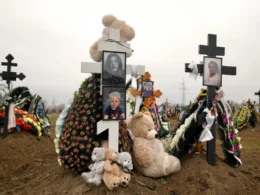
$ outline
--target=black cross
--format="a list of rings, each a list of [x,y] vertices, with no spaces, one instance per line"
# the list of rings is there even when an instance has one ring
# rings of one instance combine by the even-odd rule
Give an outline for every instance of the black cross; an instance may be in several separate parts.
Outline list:
[[[260,109],[260,90],[258,92],[254,92],[256,93],[254,94],[259,96],[259,111]]]
[[[1,75],[4,81],[5,79],[7,84],[8,84],[8,88],[10,91],[10,85],[11,81],[16,81],[17,77],[18,78],[21,80],[23,80],[25,77],[26,76],[22,73],[21,72],[18,76],[16,72],[11,72],[11,68],[12,66],[15,67],[17,66],[17,63],[12,63],[12,60],[15,58],[10,54],[6,56],[7,62],[4,62],[0,63],[4,66],[7,66],[7,71],[2,71],[2,73],[0,73],[0,77]],[[5,138],[7,135],[8,124],[9,110],[9,103],[5,108],[4,128],[3,137]]]
[[[225,54],[225,48],[223,47],[218,47],[217,44],[217,35],[212,34],[208,34],[208,45],[199,45],[199,54],[204,54],[208,56],[209,57],[215,58],[217,56],[224,56]],[[215,124],[214,122],[211,128],[211,132],[213,136],[213,139],[207,142],[207,158],[208,164],[212,165],[216,165],[216,159],[215,150],[216,146],[215,139],[216,135],[215,128]],[[212,105],[211,100],[215,99],[215,87],[211,86],[207,87],[208,94],[207,99],[209,109]],[[236,75],[236,67],[222,66],[222,75]],[[197,64],[198,72],[202,77],[203,73],[203,64]],[[185,72],[192,72],[192,69],[189,68],[189,63],[185,63]]]
[[[12,81],[16,81],[17,77],[18,78],[21,80],[23,80],[25,77],[26,76],[22,73],[21,72],[18,76],[16,72],[11,72],[11,68],[12,66],[15,67],[17,66],[17,63],[12,63],[12,61],[14,58],[10,53],[8,56],[7,54],[6,60],[7,58],[7,62],[4,62],[0,63],[4,66],[7,66],[7,71],[2,71],[2,73],[0,73],[0,76],[2,76],[3,80],[6,80],[6,82],[8,85],[8,89],[10,89],[10,82]]]

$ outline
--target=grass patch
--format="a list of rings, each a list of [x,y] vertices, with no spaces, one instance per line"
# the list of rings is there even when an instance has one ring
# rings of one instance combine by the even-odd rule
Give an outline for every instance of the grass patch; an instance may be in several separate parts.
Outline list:
[[[50,120],[51,128],[49,134],[53,139],[55,136],[55,130],[56,122],[59,116],[59,114],[48,114],[49,120]]]

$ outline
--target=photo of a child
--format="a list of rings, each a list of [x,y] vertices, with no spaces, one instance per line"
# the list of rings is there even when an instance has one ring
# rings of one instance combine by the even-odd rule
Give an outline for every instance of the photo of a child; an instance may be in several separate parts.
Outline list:
[[[103,100],[103,120],[124,120],[126,119],[125,112],[125,107],[126,101],[125,103],[125,98],[121,98],[126,96],[125,92],[126,93],[124,88],[122,87],[117,87],[119,88],[113,87],[105,87],[104,85],[103,90],[106,91],[104,95],[105,96]],[[107,91],[107,95],[106,93]]]
[[[111,52],[105,51],[103,52],[102,67],[102,84],[105,85],[125,85],[126,69],[126,55],[125,53],[115,52]]]
[[[148,97],[152,96],[153,88],[153,82],[151,81],[143,81],[142,86],[142,97]]]

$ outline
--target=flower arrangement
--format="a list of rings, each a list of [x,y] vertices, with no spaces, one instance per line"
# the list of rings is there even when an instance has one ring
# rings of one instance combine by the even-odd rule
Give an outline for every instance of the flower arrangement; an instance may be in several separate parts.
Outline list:
[[[246,105],[239,109],[235,114],[233,118],[234,124],[238,129],[241,129],[246,126],[247,120],[248,120],[249,106],[247,103]]]
[[[16,119],[18,123],[17,124],[19,127],[25,129],[23,130],[31,131],[35,134],[39,136],[41,136],[42,135],[40,123],[37,121],[36,116],[32,115],[34,114],[29,114],[28,112],[18,109],[14,109],[15,114],[17,118],[18,119]]]
[[[129,88],[126,90],[127,100],[126,102],[130,104],[131,112],[129,113],[133,116],[134,115],[135,103],[135,99],[133,95],[131,95],[131,88]]]

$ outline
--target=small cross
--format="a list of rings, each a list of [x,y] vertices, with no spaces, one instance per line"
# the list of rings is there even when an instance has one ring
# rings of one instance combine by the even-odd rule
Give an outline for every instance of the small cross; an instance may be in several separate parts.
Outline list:
[[[199,45],[199,54],[205,54],[209,57],[215,58],[217,56],[224,56],[225,54],[225,48],[223,47],[218,47],[217,44],[217,35],[212,34],[208,34],[208,40],[207,38],[208,45]],[[216,165],[216,160],[215,149],[216,145],[215,140],[216,135],[215,128],[215,123],[214,123],[211,128],[211,132],[213,136],[213,140],[208,141],[207,144],[207,158],[208,164],[212,165]],[[215,97],[215,87],[211,86],[208,86],[207,89],[208,92],[207,97],[208,107],[210,108],[211,107],[211,103],[210,103]],[[224,75],[236,75],[236,67],[222,66],[222,69],[221,74]],[[203,73],[203,64],[197,64],[198,74],[199,72],[202,77]],[[192,69],[189,68],[189,63],[185,63],[185,72],[192,72]]]
[[[4,66],[7,66],[7,71],[2,71],[2,73],[0,73],[0,76],[2,76],[3,80],[6,80],[6,82],[8,85],[8,89],[10,89],[10,82],[12,81],[16,81],[16,78],[20,78],[18,79],[23,80],[25,77],[26,76],[22,73],[21,72],[18,76],[16,72],[11,72],[11,68],[12,66],[15,67],[17,66],[17,63],[12,63],[12,61],[14,58],[10,53],[8,56],[7,54],[6,60],[7,58],[7,62],[4,62],[0,63]]]
[[[6,66],[7,66],[7,71],[2,71],[2,73],[0,73],[0,77],[1,75],[4,81],[5,79],[8,86],[9,91],[10,89],[10,85],[11,81],[16,81],[16,78],[20,78],[18,79],[23,80],[25,77],[26,76],[22,73],[21,72],[18,76],[16,72],[11,72],[11,67],[17,67],[17,63],[12,63],[12,60],[14,60],[14,57],[10,54],[6,56],[7,62],[2,62],[1,65]],[[4,127],[4,131],[3,135],[4,139],[7,135],[8,124],[9,118],[9,104],[8,104],[5,109]]]
[[[141,96],[142,92],[141,90],[131,90],[131,94],[135,97],[137,96]],[[158,98],[162,95],[162,92],[159,90],[153,90],[152,96],[154,96]],[[145,72],[144,77],[144,79],[142,80],[146,81],[150,81],[151,76],[149,72]],[[140,86],[141,84],[142,86],[142,81],[140,78],[138,82]]]

